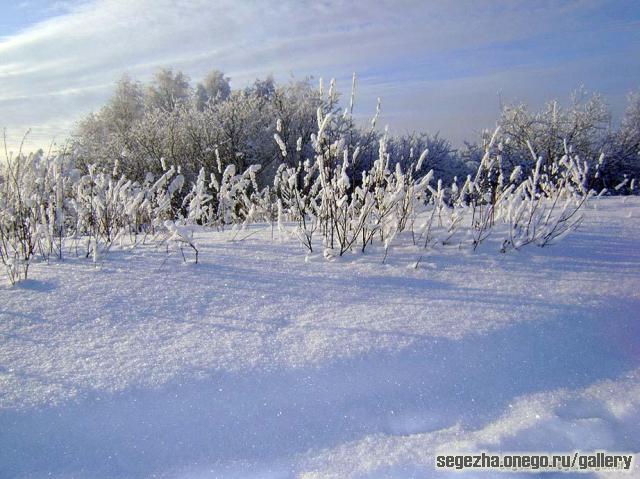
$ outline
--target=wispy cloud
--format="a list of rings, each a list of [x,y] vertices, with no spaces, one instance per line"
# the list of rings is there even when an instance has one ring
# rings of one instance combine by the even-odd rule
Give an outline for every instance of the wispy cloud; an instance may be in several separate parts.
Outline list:
[[[364,111],[371,108],[376,95],[383,95],[387,116],[403,128],[433,128],[443,118],[441,131],[458,139],[472,134],[480,122],[489,127],[495,115],[495,92],[501,88],[506,94],[537,98],[526,89],[541,90],[534,76],[543,74],[545,93],[554,94],[584,82],[594,89],[609,84],[595,76],[602,66],[587,63],[592,56],[605,64],[609,76],[618,74],[617,88],[632,87],[640,70],[640,37],[633,25],[638,23],[638,7],[633,3],[596,1],[538,2],[491,1],[423,2],[382,0],[377,2],[321,1],[241,2],[229,0],[138,0],[134,2],[122,0],[52,2],[26,1],[23,8],[52,8],[45,18],[0,41],[0,121],[15,132],[33,127],[32,144],[47,144],[52,134],[62,140],[75,120],[104,103],[115,80],[125,71],[144,81],[161,65],[182,69],[196,80],[213,67],[230,74],[234,86],[240,86],[269,73],[284,79],[292,73],[299,77],[310,75],[347,79],[354,70],[361,78]],[[580,65],[582,77],[558,67]],[[455,121],[446,120],[454,114],[463,114]]]

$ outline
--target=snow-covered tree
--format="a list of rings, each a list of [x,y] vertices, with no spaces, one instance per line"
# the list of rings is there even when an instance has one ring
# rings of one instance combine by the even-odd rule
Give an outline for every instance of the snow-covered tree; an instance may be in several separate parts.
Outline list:
[[[231,92],[230,79],[224,75],[221,71],[213,70],[206,74],[202,82],[197,84],[195,94],[196,108],[201,111],[205,109],[210,102],[218,102],[225,101],[229,96]]]
[[[174,73],[172,69],[168,68],[161,68],[154,76],[151,83],[147,88],[145,100],[149,108],[156,108],[166,112],[170,112],[179,106],[187,103],[191,96],[190,78],[181,71]]]

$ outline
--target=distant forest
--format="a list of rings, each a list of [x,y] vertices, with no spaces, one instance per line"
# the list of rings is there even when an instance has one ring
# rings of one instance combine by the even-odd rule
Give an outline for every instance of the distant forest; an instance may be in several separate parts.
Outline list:
[[[261,185],[271,184],[279,165],[294,166],[315,155],[311,138],[318,128],[317,115],[332,116],[324,132],[329,141],[341,139],[350,155],[358,148],[358,156],[349,166],[349,175],[355,184],[363,171],[369,170],[378,157],[380,140],[384,137],[386,150],[392,163],[406,164],[423,151],[429,150],[421,166],[425,174],[430,170],[446,184],[465,177],[477,170],[493,130],[487,130],[474,142],[466,142],[462,148],[454,148],[449,140],[440,135],[421,131],[391,136],[376,124],[377,114],[368,124],[356,123],[353,118],[355,95],[340,94],[333,83],[316,85],[307,80],[279,84],[271,76],[245,88],[232,90],[229,78],[219,71],[211,71],[195,86],[183,72],[161,68],[146,85],[125,75],[118,81],[112,96],[100,110],[82,119],[73,133],[69,151],[78,165],[111,168],[117,163],[121,172],[133,181],[142,181],[148,172],[162,174],[164,163],[179,165],[187,183],[195,181],[201,168],[211,172],[221,160],[223,168],[231,164],[240,172],[255,164],[262,165],[257,179]],[[615,194],[637,193],[637,182],[632,179],[640,177],[640,92],[629,93],[627,109],[617,127],[612,126],[610,111],[602,95],[576,90],[567,106],[551,100],[539,111],[532,111],[524,104],[508,104],[503,106],[498,119],[501,169],[508,175],[516,168],[529,170],[540,156],[548,165],[558,161],[568,150],[586,162],[591,173],[588,178],[590,188]]]

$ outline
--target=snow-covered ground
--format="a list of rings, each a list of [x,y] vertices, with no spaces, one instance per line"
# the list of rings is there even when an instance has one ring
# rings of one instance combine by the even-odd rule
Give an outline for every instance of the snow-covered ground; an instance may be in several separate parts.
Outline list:
[[[306,258],[293,239],[271,239],[271,229],[235,233],[199,232],[200,264],[184,264],[180,255],[151,247],[112,252],[97,269],[89,260],[69,256],[61,263],[34,265],[30,279],[14,287],[0,286],[0,477],[109,478],[353,478],[458,477],[434,470],[434,455],[441,451],[556,451],[596,450],[640,453],[640,198],[593,200],[581,229],[554,247],[501,254],[490,242],[476,254],[453,247],[437,250],[413,267],[419,252],[410,247],[393,247],[384,265],[379,250],[326,262],[320,254]],[[512,477],[513,473],[466,473],[463,477]]]

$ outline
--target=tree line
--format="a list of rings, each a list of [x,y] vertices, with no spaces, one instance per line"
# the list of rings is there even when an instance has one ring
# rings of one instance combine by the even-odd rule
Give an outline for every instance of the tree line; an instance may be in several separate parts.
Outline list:
[[[377,125],[378,110],[371,122],[363,125],[354,121],[354,92],[344,101],[334,84],[315,86],[307,79],[278,84],[271,76],[257,81],[245,88],[233,89],[228,77],[215,69],[194,86],[185,73],[161,68],[146,85],[125,75],[117,83],[112,96],[100,110],[85,117],[78,124],[70,140],[72,155],[85,169],[90,165],[107,168],[116,167],[131,180],[142,182],[148,173],[161,175],[163,162],[180,166],[187,183],[195,182],[200,170],[214,171],[232,164],[237,171],[244,171],[251,165],[261,165],[258,181],[261,185],[272,184],[280,165],[295,167],[314,154],[312,143],[319,113],[330,118],[324,133],[329,144],[340,138],[350,156],[358,149],[358,155],[350,165],[347,173],[354,188],[379,156],[379,145],[383,137],[390,159],[406,167],[415,155],[425,150],[429,151],[418,174],[433,170],[436,177],[449,185],[455,178],[462,179],[476,171],[494,129],[483,132],[477,140],[466,142],[462,148],[454,148],[449,140],[440,135],[417,131],[393,136]],[[560,160],[568,149],[588,163],[588,188],[613,194],[637,193],[637,182],[633,179],[640,177],[640,92],[629,94],[627,108],[619,125],[613,126],[611,113],[603,97],[580,89],[573,94],[568,106],[552,100],[537,112],[523,104],[504,104],[497,122],[501,136],[501,168],[507,176],[518,168],[529,171],[540,157],[547,166]]]

